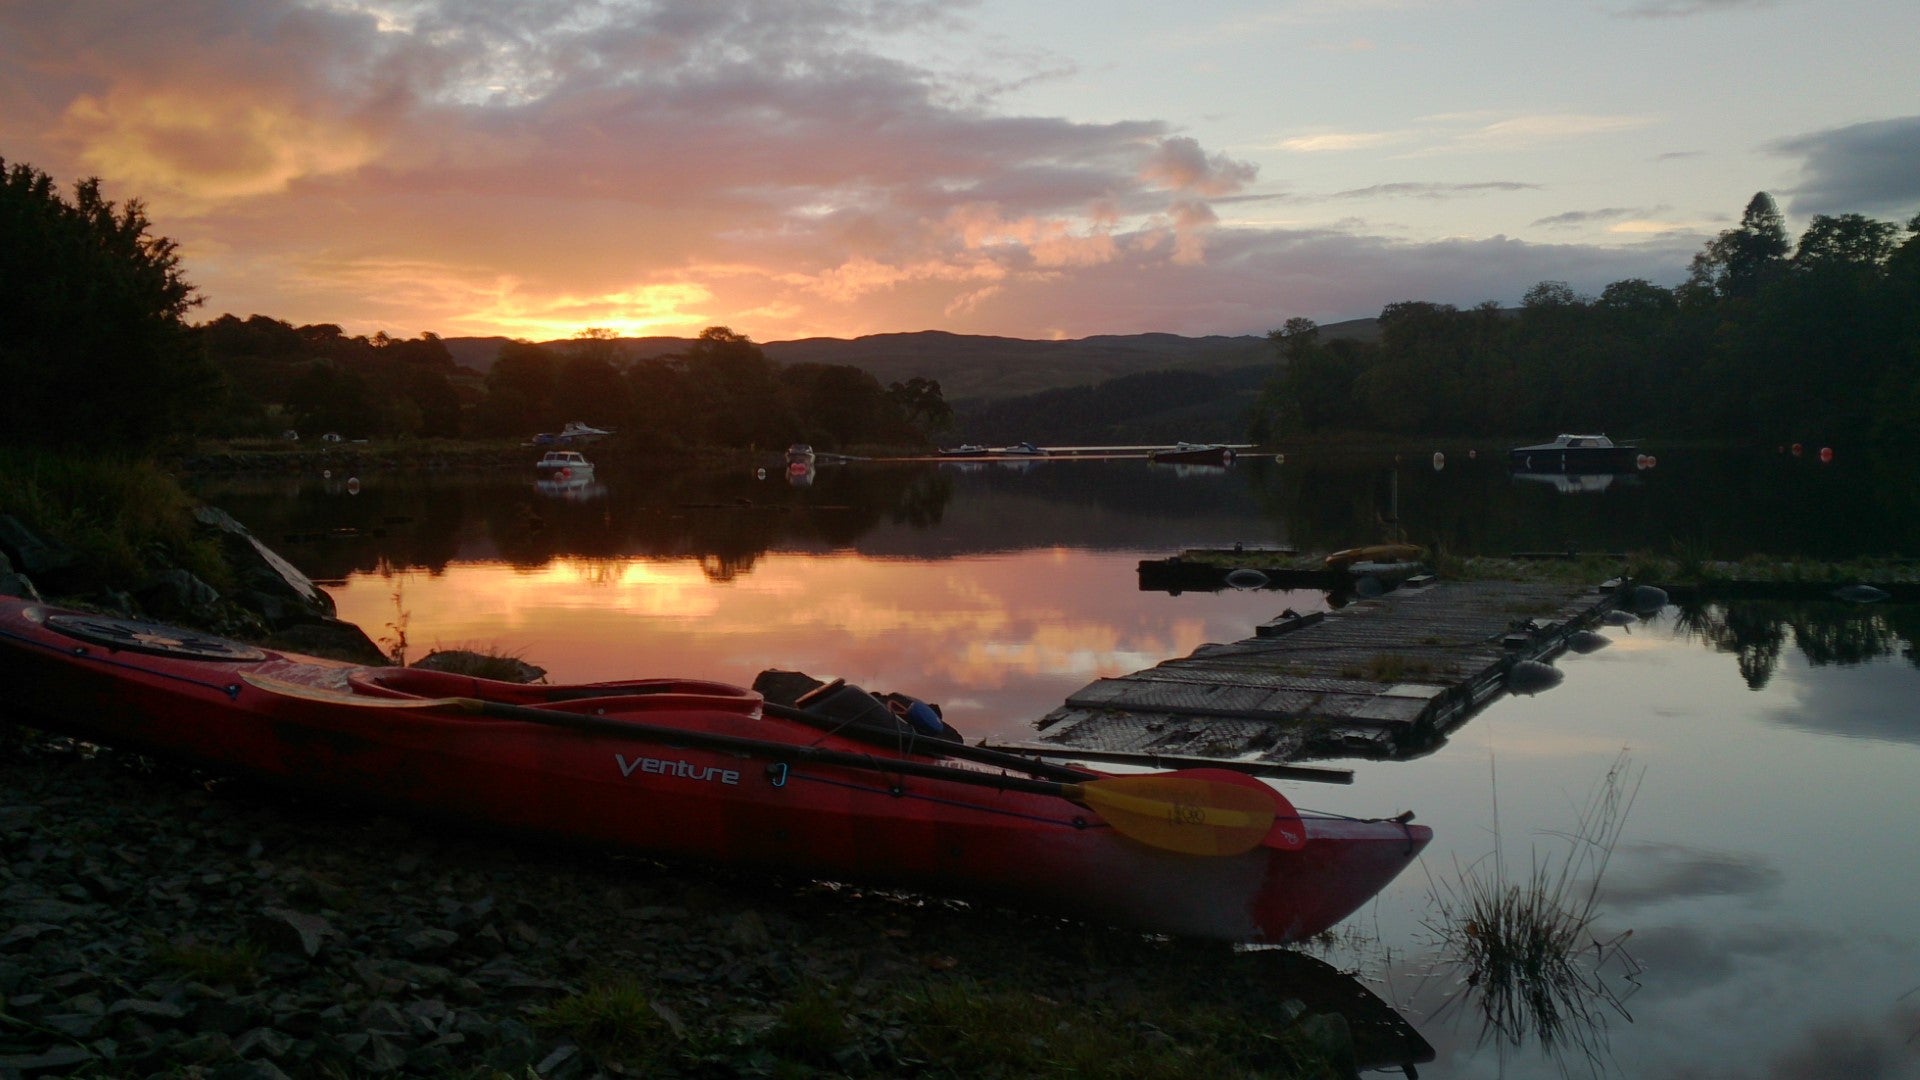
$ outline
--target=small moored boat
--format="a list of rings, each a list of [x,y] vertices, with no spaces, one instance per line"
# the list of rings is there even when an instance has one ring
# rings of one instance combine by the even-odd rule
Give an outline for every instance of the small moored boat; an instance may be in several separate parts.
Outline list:
[[[1233,449],[1222,444],[1196,444],[1181,442],[1170,448],[1162,448],[1149,451],[1148,456],[1149,461],[1159,463],[1193,464],[1227,466],[1232,464],[1236,454]]]
[[[261,648],[164,624],[94,615],[14,598],[0,598],[0,662],[14,677],[8,703],[12,718],[86,739],[152,752],[263,780],[539,836],[717,863],[976,897],[1164,933],[1235,941],[1284,942],[1309,938],[1345,918],[1399,874],[1431,839],[1430,830],[1401,819],[1364,820],[1296,811],[1273,787],[1245,774],[1215,768],[1118,775],[953,742],[910,706],[877,722],[816,714],[806,693],[780,705],[751,690],[712,682],[656,678],[574,685],[522,685],[425,670],[360,666]]]
[[[583,481],[592,479],[595,467],[584,455],[577,451],[558,450],[545,453],[535,466],[537,475],[541,480],[556,481]]]
[[[1554,471],[1571,472],[1633,472],[1639,455],[1635,443],[1616,444],[1604,434],[1560,434],[1552,442],[1512,448],[1509,452],[1509,463],[1515,469],[1533,473]]]

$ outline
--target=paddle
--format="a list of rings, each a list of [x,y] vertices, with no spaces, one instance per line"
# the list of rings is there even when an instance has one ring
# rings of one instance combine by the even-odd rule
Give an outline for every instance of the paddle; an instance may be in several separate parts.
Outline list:
[[[890,720],[885,723],[830,716],[802,706],[844,685],[844,679],[833,679],[802,695],[793,706],[767,698],[762,705],[765,715],[797,721],[835,734],[902,752],[919,752],[923,746],[928,756],[944,756],[1007,768],[1043,778],[1071,782],[1087,777],[1087,769],[1044,760],[1045,756],[1091,761],[1102,761],[1167,770],[1201,768],[1228,769],[1257,776],[1342,784],[1353,784],[1353,770],[1264,762],[1250,762],[1138,752],[1108,752],[1082,748],[998,747],[949,741],[915,733]],[[555,689],[550,700],[556,703],[650,691],[614,685]]]
[[[1264,843],[1292,850],[1305,842],[1299,830],[1274,829],[1276,816],[1286,816],[1297,824],[1297,816],[1276,791],[1234,773],[1234,781],[1182,773],[1097,777],[1078,782],[1061,782],[995,774],[945,765],[677,728],[639,721],[458,697],[433,698],[375,697],[295,683],[243,671],[240,677],[252,687],[280,696],[361,708],[456,709],[471,713],[628,737],[646,737],[678,745],[864,770],[889,775],[906,775],[1058,797],[1082,804],[1098,812],[1116,832],[1147,845],[1169,851],[1208,856],[1238,855]]]

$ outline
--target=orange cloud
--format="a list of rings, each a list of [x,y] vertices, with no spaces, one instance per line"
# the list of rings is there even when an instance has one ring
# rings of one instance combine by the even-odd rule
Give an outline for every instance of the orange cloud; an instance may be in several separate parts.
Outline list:
[[[80,145],[79,157],[91,168],[170,201],[201,205],[225,199],[282,192],[298,179],[348,172],[377,158],[383,140],[352,125],[244,95],[204,93],[178,88],[150,90],[122,85],[102,95],[81,95],[68,106],[62,118],[62,134]]]

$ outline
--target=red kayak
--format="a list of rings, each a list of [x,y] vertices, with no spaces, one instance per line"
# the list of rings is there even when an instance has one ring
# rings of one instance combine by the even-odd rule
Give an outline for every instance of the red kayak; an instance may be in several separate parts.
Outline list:
[[[566,686],[512,684],[415,669],[368,667],[273,651],[184,629],[0,597],[0,659],[11,674],[11,716],[52,730],[310,789],[578,843],[984,899],[1171,934],[1248,942],[1286,943],[1318,934],[1357,909],[1406,867],[1431,838],[1431,830],[1408,822],[1299,813],[1270,785],[1217,768],[1124,775],[1036,762],[921,734],[904,722],[892,729],[829,719],[727,684],[662,678]]]

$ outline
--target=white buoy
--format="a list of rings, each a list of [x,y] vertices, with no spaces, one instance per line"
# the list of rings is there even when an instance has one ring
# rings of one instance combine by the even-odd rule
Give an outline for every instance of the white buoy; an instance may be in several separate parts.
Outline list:
[[[1256,569],[1244,567],[1234,570],[1226,575],[1225,580],[1228,585],[1236,589],[1249,590],[1258,589],[1267,585],[1269,581],[1268,576]]]
[[[357,495],[361,488],[361,483],[357,477],[349,477],[346,483],[346,489],[350,495]]]
[[[1611,640],[1603,635],[1591,630],[1581,630],[1570,635],[1568,639],[1568,646],[1572,651],[1582,654],[1589,654],[1611,645]]]
[[[1564,673],[1548,664],[1530,660],[1521,660],[1507,672],[1506,681],[1508,691],[1517,694],[1532,695],[1556,686],[1564,679]]]

